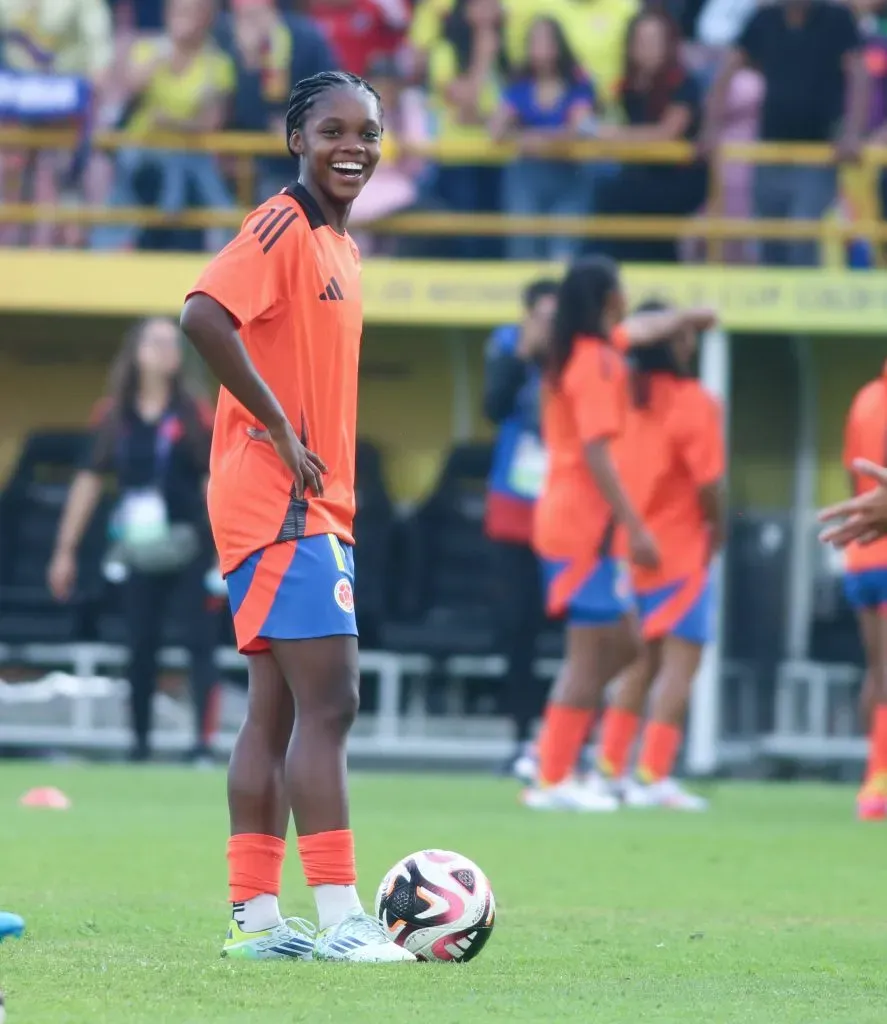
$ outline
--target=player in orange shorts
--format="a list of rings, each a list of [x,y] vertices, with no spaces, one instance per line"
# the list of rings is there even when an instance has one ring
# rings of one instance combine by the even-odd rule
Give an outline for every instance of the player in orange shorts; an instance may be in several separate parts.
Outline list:
[[[697,342],[696,331],[689,327],[669,341],[630,352],[632,399],[625,436],[626,448],[644,459],[648,469],[638,509],[656,544],[661,558],[656,569],[635,565],[631,578],[645,645],[640,656],[620,677],[602,723],[597,767],[604,778],[621,780],[652,689],[648,721],[643,734],[635,777],[621,785],[623,799],[632,806],[664,806],[686,810],[704,810],[707,803],[672,780],[671,773],[679,749],[691,686],[713,626],[714,597],[708,564],[722,542],[724,525],[723,486],[726,456],[720,405],[690,373]],[[648,304],[647,309],[664,309],[660,304]]]
[[[652,570],[660,564],[656,544],[640,518],[632,496],[647,472],[643,453],[626,451],[623,440],[629,403],[628,376],[622,352],[630,344],[646,344],[669,336],[700,317],[699,312],[646,313],[625,321],[625,301],[616,264],[601,256],[574,263],[561,285],[547,371],[543,409],[543,439],[549,454],[549,470],[535,514],[534,545],[542,560],[547,584],[547,611],[553,616],[567,615],[566,659],[550,696],[538,741],[538,783],[524,793],[524,802],[531,808],[595,811],[615,810],[618,801],[595,777],[582,784],[572,778],[605,684],[635,658],[640,642],[627,573],[615,556],[616,528],[625,528],[631,561]]]
[[[358,364],[362,322],[359,254],[345,227],[351,206],[381,158],[382,112],[378,96],[365,81],[345,72],[323,72],[294,86],[286,119],[286,145],[299,162],[299,180],[248,215],[238,236],[209,265],[185,300],[181,327],[221,383],[211,455],[208,500],[211,525],[228,589],[239,650],[249,657],[248,710],[230,761],[228,787],[231,832],[228,849],[231,920],[222,955],[252,959],[324,959],[379,962],[416,959],[391,941],[375,917],[364,912],[355,888],[355,856],[347,808],[345,744],[358,707],[358,666],[352,560]],[[294,814],[302,865],[317,906],[319,934],[304,922],[281,919],[278,900],[289,808]]]

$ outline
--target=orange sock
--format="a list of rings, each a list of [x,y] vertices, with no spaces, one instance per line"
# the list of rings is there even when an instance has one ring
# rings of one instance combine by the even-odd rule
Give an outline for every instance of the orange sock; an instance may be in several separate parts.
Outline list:
[[[602,722],[598,761],[600,769],[606,775],[617,778],[624,774],[630,750],[635,740],[640,723],[639,716],[628,710],[611,706],[605,711]]]
[[[671,774],[682,739],[682,730],[676,726],[654,721],[648,723],[644,731],[641,750],[638,760],[637,775],[643,782],[654,782],[666,778]]]
[[[591,730],[593,715],[591,711],[550,702],[546,709],[538,742],[539,769],[540,779],[546,784],[552,785],[560,783],[575,769],[582,748]]]
[[[304,873],[308,885],[312,887],[323,885],[354,885],[356,881],[356,871],[353,834],[350,828],[301,836],[298,837],[298,845]]]
[[[875,707],[873,715],[872,726],[869,736],[869,755],[866,782],[877,776],[887,776],[887,705],[881,704]]]
[[[284,840],[274,836],[259,834],[240,834],[229,837],[227,848],[227,857],[229,869],[229,901],[233,903],[243,902],[264,894],[279,895],[283,862],[286,844]]]

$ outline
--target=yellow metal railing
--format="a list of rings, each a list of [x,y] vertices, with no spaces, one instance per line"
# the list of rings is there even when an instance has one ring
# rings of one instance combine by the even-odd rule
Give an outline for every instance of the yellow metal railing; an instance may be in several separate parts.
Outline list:
[[[863,214],[851,223],[828,217],[822,220],[753,220],[724,217],[724,167],[729,164],[832,165],[835,161],[835,149],[824,144],[725,143],[713,158],[706,216],[689,218],[624,216],[551,217],[442,212],[401,213],[372,223],[372,232],[398,235],[489,236],[535,235],[656,239],[697,238],[707,240],[709,260],[721,260],[724,241],[734,239],[816,240],[831,243],[850,238],[865,239],[874,245],[887,240],[887,225],[881,220],[877,186],[879,171],[887,165],[887,147],[865,148],[857,170]],[[189,209],[174,215],[149,207],[62,206],[10,203],[0,206],[0,223],[115,224],[201,228],[239,226],[245,211],[253,205],[256,158],[285,156],[281,137],[272,134],[227,132],[182,135],[163,131],[143,139],[124,132],[98,132],[91,141],[97,150],[111,152],[124,147],[209,152],[233,160],[239,209]],[[551,145],[547,157],[587,162],[687,164],[698,156],[692,146],[684,142],[637,144],[613,141],[589,140]],[[415,157],[443,164],[503,164],[519,155],[515,145],[491,143],[479,148],[475,141],[438,140],[421,143],[386,143],[386,158]],[[0,150],[28,151],[72,148],[78,138],[73,130],[8,127],[0,127]]]

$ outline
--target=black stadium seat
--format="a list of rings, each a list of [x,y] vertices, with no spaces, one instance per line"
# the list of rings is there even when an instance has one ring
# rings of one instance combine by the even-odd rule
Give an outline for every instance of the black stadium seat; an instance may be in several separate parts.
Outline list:
[[[53,549],[59,520],[71,481],[81,460],[86,438],[81,431],[48,431],[31,434],[26,440],[9,482],[0,499],[0,640],[13,643],[36,642],[63,642],[78,639],[86,632],[91,603],[97,598],[101,588],[99,565],[107,518],[107,503],[103,502],[82,543],[77,593],[71,603],[61,606],[54,602],[46,587],[46,572]]]
[[[483,530],[486,483],[492,452],[488,445],[468,444],[456,447],[449,455],[434,492],[406,525],[400,558],[403,592],[400,601],[404,620],[387,624],[381,632],[384,648],[401,652],[427,653],[438,658],[453,654],[487,655],[494,650],[495,640],[487,543]]]

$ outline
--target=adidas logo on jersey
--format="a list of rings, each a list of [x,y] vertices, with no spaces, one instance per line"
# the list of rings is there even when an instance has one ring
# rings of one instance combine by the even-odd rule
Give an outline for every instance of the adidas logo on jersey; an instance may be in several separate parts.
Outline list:
[[[326,287],[325,291],[321,292],[319,296],[320,301],[336,301],[344,299],[344,295],[335,277],[332,277]]]

